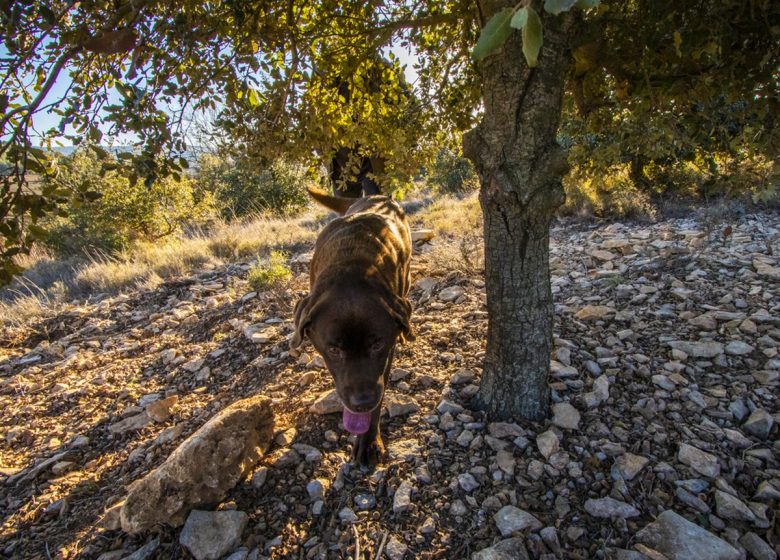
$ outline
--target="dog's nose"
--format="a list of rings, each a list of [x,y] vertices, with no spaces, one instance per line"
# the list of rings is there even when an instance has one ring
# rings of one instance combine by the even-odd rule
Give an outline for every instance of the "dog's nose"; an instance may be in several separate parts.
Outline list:
[[[362,412],[372,410],[376,402],[376,396],[375,392],[354,392],[349,397],[349,408],[355,412]]]

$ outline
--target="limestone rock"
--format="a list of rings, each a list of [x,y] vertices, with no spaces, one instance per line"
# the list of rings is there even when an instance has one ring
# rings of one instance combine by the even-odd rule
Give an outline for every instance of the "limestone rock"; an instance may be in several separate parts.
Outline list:
[[[686,443],[681,443],[678,453],[678,460],[683,463],[689,466],[702,475],[714,478],[720,474],[720,467],[718,459],[713,455],[703,451]]]
[[[508,536],[517,531],[523,531],[527,529],[531,531],[537,531],[543,527],[542,523],[533,515],[512,505],[503,506],[494,516],[497,526],[502,536]]]
[[[552,406],[553,416],[552,423],[560,428],[570,430],[576,430],[579,428],[580,414],[578,410],[569,403],[565,402],[557,403]]]
[[[340,412],[343,410],[343,405],[335,389],[332,389],[321,394],[310,407],[310,412],[317,414],[322,415]]]
[[[130,486],[129,493],[121,512],[121,524],[124,532],[137,533],[162,523],[178,526],[182,524],[190,510],[201,504],[218,502],[241,480],[246,477],[269,446],[273,435],[273,415],[268,397],[259,395],[233,403],[219,413],[180,445],[163,464]]]
[[[235,548],[239,544],[242,533],[248,522],[248,517],[246,513],[239,511],[202,511],[194,510],[189,515],[178,541],[198,560],[218,560]]]
[[[634,506],[610,497],[605,497],[598,499],[589,499],[584,503],[584,508],[591,516],[599,518],[609,518],[616,517],[624,519],[638,516],[640,513]]]
[[[693,523],[671,510],[666,510],[658,516],[656,520],[646,526],[635,535],[638,541],[662,553],[670,560],[689,560],[698,559],[719,560],[736,560],[740,559],[740,553],[732,546],[708,531]]]
[[[529,557],[522,538],[510,538],[501,541],[490,547],[477,552],[472,555],[471,560],[528,560]]]

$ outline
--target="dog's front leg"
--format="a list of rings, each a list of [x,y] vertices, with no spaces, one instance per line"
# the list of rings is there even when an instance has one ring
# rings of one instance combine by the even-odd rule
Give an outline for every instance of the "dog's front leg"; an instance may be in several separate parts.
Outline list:
[[[379,404],[372,413],[370,427],[368,431],[357,436],[352,452],[352,460],[362,466],[367,466],[380,463],[384,456],[385,450],[380,431],[380,419],[383,403],[383,397]]]

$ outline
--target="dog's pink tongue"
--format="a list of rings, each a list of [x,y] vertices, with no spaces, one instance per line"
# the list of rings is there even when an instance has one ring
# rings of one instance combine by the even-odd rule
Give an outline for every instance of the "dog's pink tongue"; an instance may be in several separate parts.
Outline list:
[[[361,434],[366,433],[369,429],[371,421],[371,412],[359,413],[353,412],[344,407],[343,412],[343,420],[344,428],[349,432],[353,434]]]

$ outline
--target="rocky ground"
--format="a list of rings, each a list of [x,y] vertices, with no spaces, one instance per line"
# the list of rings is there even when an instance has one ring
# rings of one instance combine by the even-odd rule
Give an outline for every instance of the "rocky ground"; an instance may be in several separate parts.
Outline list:
[[[778,398],[780,327],[780,215],[757,214],[719,225],[691,218],[650,225],[557,225],[552,232],[552,265],[557,317],[552,371],[554,417],[546,423],[492,423],[468,407],[478,383],[486,328],[484,284],[477,270],[442,266],[436,239],[415,256],[413,299],[418,340],[397,352],[383,428],[390,455],[387,462],[369,473],[347,463],[350,445],[328,393],[332,384],[317,355],[288,356],[292,304],[306,288],[306,253],[293,258],[296,277],[288,290],[253,295],[244,280],[249,265],[240,264],[141,291],[66,306],[54,317],[0,334],[0,556],[8,558],[232,558],[363,558],[706,559],[775,559],[779,541]],[[129,485],[163,462],[184,439],[231,402],[261,392],[271,397],[276,420],[275,443],[251,475],[208,511],[192,512],[183,528],[128,535],[118,529],[117,508]]]

